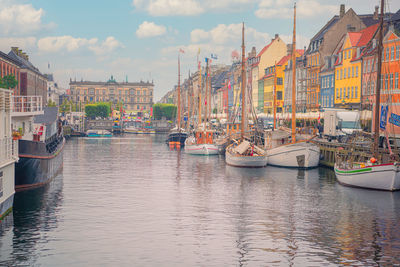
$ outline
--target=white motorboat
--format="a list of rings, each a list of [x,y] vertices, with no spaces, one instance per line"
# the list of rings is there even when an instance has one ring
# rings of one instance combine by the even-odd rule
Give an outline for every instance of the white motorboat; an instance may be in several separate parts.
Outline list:
[[[226,163],[229,165],[239,167],[264,167],[268,164],[268,159],[264,150],[256,146],[250,144],[250,142],[244,140],[239,144],[233,143],[226,148],[225,157]]]
[[[273,148],[267,150],[268,164],[277,166],[286,167],[309,168],[317,167],[319,163],[320,155],[320,149],[318,145],[309,142],[303,141],[299,141],[301,142],[291,143]]]

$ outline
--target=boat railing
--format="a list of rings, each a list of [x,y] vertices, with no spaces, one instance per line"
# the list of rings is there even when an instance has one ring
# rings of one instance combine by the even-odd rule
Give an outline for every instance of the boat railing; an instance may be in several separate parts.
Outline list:
[[[43,111],[42,98],[42,96],[12,96],[11,101],[12,112],[39,112]]]
[[[0,166],[8,162],[15,161],[19,160],[18,159],[18,140],[13,140],[13,138],[11,137],[7,137],[5,138],[1,138],[0,141]]]

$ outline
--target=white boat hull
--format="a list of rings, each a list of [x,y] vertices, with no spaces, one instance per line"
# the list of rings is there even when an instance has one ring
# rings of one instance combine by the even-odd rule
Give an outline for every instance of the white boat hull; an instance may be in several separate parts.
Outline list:
[[[391,191],[400,190],[400,165],[388,164],[382,165],[368,166],[361,168],[348,170],[339,168],[335,164],[335,172],[337,179],[341,184],[349,186],[357,187],[380,190],[386,190]]]
[[[217,145],[213,144],[195,144],[191,145],[185,144],[185,153],[195,155],[218,155],[219,153],[219,149]]]
[[[312,143],[302,142],[298,143],[283,145],[278,147],[272,148],[267,150],[268,162],[271,165],[284,167],[307,168],[311,168],[319,166],[320,153],[320,149],[318,145]]]
[[[266,156],[250,156],[236,155],[232,153],[227,148],[225,155],[225,159],[227,164],[232,166],[241,167],[264,167],[267,165],[268,161]]]

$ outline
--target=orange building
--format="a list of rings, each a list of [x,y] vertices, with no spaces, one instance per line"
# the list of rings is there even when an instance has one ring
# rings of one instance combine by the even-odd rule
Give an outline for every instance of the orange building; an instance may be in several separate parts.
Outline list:
[[[383,40],[382,66],[381,77],[381,106],[388,106],[388,117],[386,129],[390,137],[400,137],[400,89],[399,85],[400,65],[400,37],[391,30],[389,30]]]

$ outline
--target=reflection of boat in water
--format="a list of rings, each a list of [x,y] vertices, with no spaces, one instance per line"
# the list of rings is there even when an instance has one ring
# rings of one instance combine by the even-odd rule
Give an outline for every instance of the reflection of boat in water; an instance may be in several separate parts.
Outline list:
[[[88,130],[86,133],[87,137],[112,137],[112,133],[106,130]]]
[[[33,134],[33,140],[19,140],[19,160],[15,168],[15,190],[18,191],[41,186],[49,182],[62,170],[63,162],[63,150],[65,142],[62,132],[62,127],[57,118],[58,108],[54,107],[46,107],[43,115],[34,116],[34,124],[36,129]]]
[[[13,231],[10,232],[10,237],[6,237],[12,239],[12,243],[4,253],[0,252],[1,257],[0,262],[0,266],[10,266],[25,265],[29,266],[36,265],[31,262],[33,255],[37,254],[37,246],[38,242],[49,242],[49,236],[42,233],[47,232],[58,227],[58,210],[63,198],[62,194],[63,186],[63,175],[58,175],[49,183],[42,187],[17,193],[14,200],[13,225]],[[3,235],[0,240],[3,245],[4,237]]]

